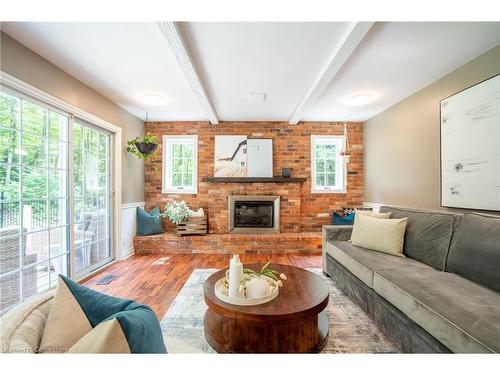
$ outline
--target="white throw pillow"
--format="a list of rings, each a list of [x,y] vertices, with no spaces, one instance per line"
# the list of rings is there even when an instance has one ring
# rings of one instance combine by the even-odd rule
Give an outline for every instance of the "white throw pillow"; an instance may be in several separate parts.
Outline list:
[[[355,210],[355,217],[363,215],[366,216],[372,217],[374,218],[387,219],[391,218],[392,212],[383,213],[370,211],[368,210]]]
[[[200,207],[197,211],[188,210],[190,218],[191,217],[203,217],[205,216],[203,208]]]
[[[404,257],[403,253],[403,247],[405,231],[407,222],[407,218],[397,219],[384,219],[374,218],[367,215],[356,216],[351,238],[351,241],[353,245],[380,252],[386,253],[392,255]]]

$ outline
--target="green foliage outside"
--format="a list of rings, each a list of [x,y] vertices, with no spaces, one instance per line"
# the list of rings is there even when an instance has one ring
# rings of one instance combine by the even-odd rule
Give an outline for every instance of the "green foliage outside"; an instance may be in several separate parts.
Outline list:
[[[2,92],[0,98],[0,198],[3,203],[3,214],[12,217],[18,216],[19,205],[16,201],[22,197],[26,204],[32,205],[32,214],[43,226],[49,212],[48,218],[51,224],[59,223],[59,207],[65,203],[58,199],[66,197],[66,184],[61,183],[66,177],[67,143],[65,137],[68,119],[56,112],[49,111],[39,106]],[[3,226],[20,223],[19,222],[3,223]],[[49,208],[46,201],[40,200],[49,198]],[[23,133],[21,133],[21,121]]]
[[[192,144],[173,144],[172,171],[172,175],[173,181],[172,183],[174,187],[181,186],[189,187],[193,185],[192,176],[193,178],[193,152],[194,152]]]
[[[68,123],[68,117],[0,91],[0,226],[20,225],[20,206],[18,201],[22,198],[25,204],[32,207],[32,220],[39,222],[40,228],[64,224],[68,221],[63,217],[67,201]],[[75,121],[73,125],[73,134],[74,150],[72,160],[74,164],[74,179],[75,213],[92,212],[97,209],[98,201],[101,208],[107,203],[106,195],[108,164],[108,146],[109,136],[82,125]]]
[[[335,186],[335,146],[330,144],[320,144],[316,146],[315,150],[316,170],[316,186]]]

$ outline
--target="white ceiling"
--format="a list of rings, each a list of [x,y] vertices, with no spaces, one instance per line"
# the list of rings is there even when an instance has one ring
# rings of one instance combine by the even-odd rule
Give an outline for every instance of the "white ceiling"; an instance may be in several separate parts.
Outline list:
[[[219,120],[226,121],[259,120],[277,120],[288,121],[329,60],[349,26],[349,23],[188,23],[176,24],[203,86]],[[150,119],[167,121],[190,120],[207,120],[206,115],[192,91],[172,51],[155,23],[2,23],[3,31],[140,118],[144,119],[146,111],[150,111]],[[302,119],[328,121],[346,120],[364,121],[373,116],[500,43],[500,23],[397,23],[375,24],[322,93],[306,105]],[[376,98],[371,104],[357,107],[347,105],[345,99],[355,94],[372,94]],[[139,101],[140,94],[160,94],[168,100],[163,106],[147,107]],[[247,99],[250,92],[267,93],[265,103]]]
[[[396,23],[376,23],[337,75],[314,104],[308,107],[302,119],[326,121],[331,118],[364,121],[379,113],[490,49],[500,43],[500,23],[407,23],[400,22]],[[346,105],[346,99],[355,94],[372,94],[375,99],[369,104],[359,107]]]
[[[217,115],[223,120],[288,120],[291,114],[328,59],[347,27],[348,23],[183,23],[179,27],[194,60],[198,65],[201,78],[216,109]],[[253,103],[248,100],[248,92],[267,93],[266,101],[262,103]]]
[[[28,23],[2,23],[2,30],[65,71],[91,87],[138,117],[144,119],[147,111],[151,111],[150,120],[207,120],[196,99],[193,95],[174,57],[168,48],[157,24],[151,23]],[[154,106],[148,107],[139,101],[140,94],[162,94],[167,103],[159,107]]]

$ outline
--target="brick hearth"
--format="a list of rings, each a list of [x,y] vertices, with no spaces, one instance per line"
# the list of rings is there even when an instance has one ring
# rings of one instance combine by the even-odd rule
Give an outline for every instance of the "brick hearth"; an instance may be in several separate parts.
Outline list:
[[[190,254],[201,253],[211,254],[218,253],[274,254],[295,253],[302,254],[317,254],[321,253],[321,233],[317,232],[286,233],[259,235],[239,234],[209,234],[205,236],[189,236],[179,237],[173,233],[168,232],[163,234],[144,237],[134,237],[134,246],[135,252],[141,254],[186,253]]]

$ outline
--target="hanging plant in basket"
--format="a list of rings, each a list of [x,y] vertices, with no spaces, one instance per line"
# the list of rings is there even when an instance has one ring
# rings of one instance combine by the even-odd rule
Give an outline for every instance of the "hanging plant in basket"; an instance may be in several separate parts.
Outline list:
[[[158,172],[158,168],[151,158],[158,146],[158,138],[148,133],[143,137],[137,137],[133,140],[127,141],[127,151],[135,156],[140,159],[144,159],[147,165],[152,168],[153,172]]]

